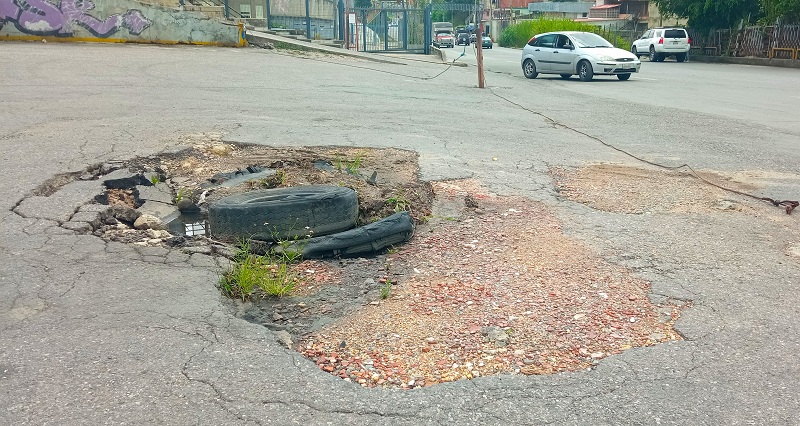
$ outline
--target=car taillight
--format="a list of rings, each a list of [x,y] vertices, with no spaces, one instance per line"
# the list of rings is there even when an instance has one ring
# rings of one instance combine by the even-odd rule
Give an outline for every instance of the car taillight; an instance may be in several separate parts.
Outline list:
[[[691,44],[691,39],[689,38],[687,38],[687,44]]]
[[[658,44],[663,44],[664,40],[664,39],[662,36],[659,40]]]
[[[529,40],[528,44],[530,45],[535,39],[535,37],[533,37]]]

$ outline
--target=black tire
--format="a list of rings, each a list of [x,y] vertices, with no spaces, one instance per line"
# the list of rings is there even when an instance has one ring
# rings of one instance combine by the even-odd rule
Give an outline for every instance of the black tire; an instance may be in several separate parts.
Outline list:
[[[299,241],[288,247],[288,250],[300,251],[305,258],[346,257],[379,252],[393,245],[408,241],[413,235],[414,228],[413,223],[408,212],[403,211],[368,225],[336,234]]]
[[[622,81],[624,81],[628,80],[631,76],[630,72],[625,74],[617,74],[617,78]]]
[[[676,55],[676,61],[679,62],[683,62],[685,61],[687,56],[686,53],[680,53]]]
[[[358,214],[358,201],[356,192],[350,188],[335,186],[304,186],[253,191],[226,197],[209,205],[208,217],[210,232],[214,237],[224,240],[234,241],[239,239],[284,240],[303,238],[310,233],[316,236],[327,235],[344,231],[355,227]]]
[[[593,70],[592,66],[590,62],[586,60],[582,60],[577,64],[578,74],[581,81],[586,82],[593,80]]]
[[[640,56],[638,53],[636,46],[632,45],[631,49],[631,53],[635,55],[638,59]]]
[[[526,78],[533,79],[537,77],[538,75],[534,61],[532,59],[528,59],[524,61],[522,68],[523,68],[523,72]]]
[[[655,51],[654,46],[650,46],[649,53],[649,58],[650,62],[658,62],[659,60],[659,56]]]
[[[570,79],[572,75],[573,74],[560,74],[560,76],[561,78],[567,80],[565,79]]]

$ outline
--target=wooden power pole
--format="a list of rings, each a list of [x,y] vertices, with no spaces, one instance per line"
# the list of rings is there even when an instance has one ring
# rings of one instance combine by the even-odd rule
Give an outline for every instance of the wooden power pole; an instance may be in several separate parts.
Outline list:
[[[484,29],[484,21],[481,16],[481,19],[479,25],[479,31],[477,35],[475,40],[477,51],[478,84],[478,88],[485,88],[485,82],[483,62],[482,44]]]

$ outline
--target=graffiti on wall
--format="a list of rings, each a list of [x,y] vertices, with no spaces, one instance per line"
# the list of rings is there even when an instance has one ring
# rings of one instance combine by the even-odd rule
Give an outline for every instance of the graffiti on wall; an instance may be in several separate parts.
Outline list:
[[[152,24],[145,18],[139,10],[133,9],[128,10],[124,15],[114,14],[104,19],[98,18],[89,13],[96,6],[91,0],[62,0],[56,5],[44,0],[0,0],[0,28],[7,22],[12,23],[21,33],[40,36],[53,36],[68,37],[73,35],[73,24],[84,28],[97,37],[106,38],[124,28],[132,35],[139,35]]]

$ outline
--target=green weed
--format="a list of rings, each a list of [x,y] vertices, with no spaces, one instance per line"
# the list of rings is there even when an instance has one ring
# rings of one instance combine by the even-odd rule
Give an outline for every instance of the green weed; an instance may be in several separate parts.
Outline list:
[[[334,160],[334,165],[337,171],[341,172],[345,171],[350,174],[357,174],[358,170],[363,164],[364,156],[364,152],[359,152],[354,159],[350,160],[346,159],[343,155],[337,154]]]
[[[243,301],[257,296],[259,289],[261,295],[281,297],[290,293],[302,279],[292,271],[286,256],[282,254],[255,255],[250,253],[250,240],[241,240],[232,259],[234,263],[230,270],[221,277],[219,286],[222,292],[229,297],[238,298]],[[290,257],[295,260],[300,257]]]
[[[411,201],[405,196],[405,192],[401,189],[399,193],[389,198],[385,202],[386,204],[392,207],[395,213],[402,211],[406,211],[410,209],[411,205]]]
[[[175,197],[175,202],[176,204],[182,200],[182,199],[187,198],[191,199],[193,195],[192,191],[189,190],[184,188],[179,188],[177,193]]]
[[[275,188],[285,186],[288,180],[288,176],[285,170],[281,169],[277,169],[275,174],[260,179],[258,183],[261,187],[266,188]]]
[[[380,295],[381,299],[386,299],[390,296],[392,287],[392,282],[388,279],[387,279],[383,286],[380,289]]]
[[[351,174],[357,174],[358,170],[362,165],[364,154],[360,152],[348,165],[347,168],[347,172]]]

